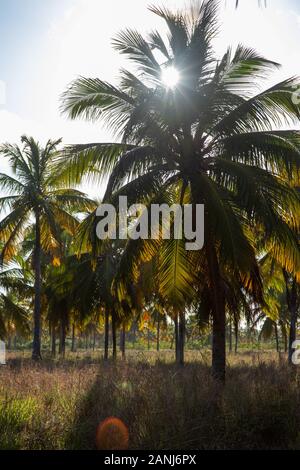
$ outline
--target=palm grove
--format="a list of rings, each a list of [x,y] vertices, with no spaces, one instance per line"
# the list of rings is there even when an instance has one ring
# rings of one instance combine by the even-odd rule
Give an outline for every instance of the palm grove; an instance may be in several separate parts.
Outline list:
[[[156,315],[166,315],[174,325],[176,360],[184,364],[185,321],[193,314],[201,327],[211,328],[212,346],[212,373],[219,380],[225,379],[226,322],[237,323],[244,318],[278,333],[278,325],[289,339],[289,359],[291,363],[293,341],[296,339],[300,273],[299,228],[299,197],[300,133],[292,128],[299,126],[300,108],[294,92],[300,85],[298,78],[291,78],[259,92],[258,86],[280,65],[241,45],[234,52],[230,47],[221,59],[214,56],[213,41],[218,29],[218,2],[209,0],[195,6],[187,13],[152,7],[151,11],[166,22],[167,35],[154,31],[145,39],[138,31],[126,29],[113,40],[113,47],[128,59],[129,69],[121,71],[117,86],[95,78],[77,78],[62,96],[62,111],[70,118],[105,122],[115,135],[115,142],[68,146],[62,150],[58,142],[49,141],[44,149],[31,138],[22,137],[23,148],[7,144],[1,147],[2,158],[10,160],[11,173],[0,175],[2,192],[1,205],[4,215],[0,223],[2,269],[1,273],[0,324],[2,337],[8,334],[9,324],[23,332],[32,316],[33,330],[33,359],[41,359],[41,320],[51,328],[54,348],[57,326],[64,341],[70,323],[80,325],[88,318],[104,325],[104,356],[108,358],[108,336],[111,323],[114,358],[116,354],[116,330],[121,328],[125,349],[125,327],[145,309]],[[205,204],[205,244],[202,250],[186,252],[184,239],[110,240],[100,241],[95,234],[97,203],[76,189],[83,179],[106,187],[102,201],[116,204],[120,195],[127,196],[129,203],[158,204]],[[161,76],[171,66],[180,76],[176,86],[168,87]]]

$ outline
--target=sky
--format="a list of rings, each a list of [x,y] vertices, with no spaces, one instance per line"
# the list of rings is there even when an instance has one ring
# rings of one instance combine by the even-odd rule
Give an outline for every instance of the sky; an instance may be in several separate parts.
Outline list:
[[[111,46],[111,38],[119,31],[127,27],[137,28],[144,33],[154,28],[161,29],[163,25],[162,21],[146,9],[149,4],[165,5],[174,8],[182,7],[187,4],[185,0],[5,0],[0,0],[0,142],[18,142],[21,135],[25,133],[31,135],[43,143],[49,138],[63,138],[64,144],[107,141],[114,139],[101,124],[93,124],[82,121],[71,121],[61,114],[59,108],[61,94],[76,76],[96,77],[113,82],[117,79],[119,68],[125,64]],[[240,0],[239,10],[234,9],[235,0],[220,0],[220,32],[215,44],[217,53],[221,55],[229,45],[241,43],[255,48],[268,58],[279,62],[284,66],[271,80],[276,81],[282,78],[300,74],[300,0],[268,0],[268,8],[258,8],[256,0]]]

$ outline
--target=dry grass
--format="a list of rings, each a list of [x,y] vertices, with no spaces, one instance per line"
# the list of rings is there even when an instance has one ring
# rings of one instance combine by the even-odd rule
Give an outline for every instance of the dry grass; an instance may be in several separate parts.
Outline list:
[[[99,361],[99,351],[92,354],[68,355],[64,362],[47,360],[38,365],[32,364],[27,354],[10,355],[8,365],[0,368],[0,448],[29,449],[93,449],[97,424],[108,416],[117,416],[127,424],[130,434],[130,447],[134,449],[283,449],[287,448],[300,449],[300,374],[291,372],[286,365],[286,359],[268,351],[246,352],[230,356],[226,386],[223,391],[210,377],[209,351],[187,352],[187,365],[179,370],[173,363],[173,353],[164,350],[159,357],[156,352],[142,353],[130,351],[126,361],[106,364]]]

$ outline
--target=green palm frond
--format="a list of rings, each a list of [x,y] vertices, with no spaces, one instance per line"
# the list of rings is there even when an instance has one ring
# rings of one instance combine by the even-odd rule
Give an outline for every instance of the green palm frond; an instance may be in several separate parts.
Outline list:
[[[219,77],[220,83],[227,91],[247,97],[249,92],[252,92],[257,86],[258,80],[266,79],[271,72],[281,67],[280,64],[266,59],[260,55],[253,49],[245,47],[239,43],[233,55],[231,48],[229,48],[216,69],[216,73]]]
[[[27,223],[29,218],[29,212],[30,210],[27,204],[20,204],[17,208],[12,210],[5,218],[0,221],[0,241],[2,244],[0,258],[1,263],[9,259],[16,254],[17,248],[21,240],[22,234]]]
[[[1,173],[0,176],[0,184],[2,189],[7,192],[12,193],[19,193],[23,191],[25,187],[24,186],[21,182],[9,175],[8,175]]]
[[[268,168],[273,174],[281,174],[284,169],[291,178],[294,168],[299,168],[300,162],[300,131],[266,131],[264,132],[253,132],[236,134],[220,140],[216,145],[220,145],[220,149],[218,149],[223,156],[231,160],[236,160],[244,164],[249,164],[254,166]]]
[[[30,332],[28,316],[28,312],[20,305],[14,301],[10,295],[0,294],[0,335],[3,339],[6,337],[7,333],[6,323],[8,322],[13,323],[18,331],[21,335],[26,336]]]
[[[195,276],[195,264],[193,261],[193,257],[185,248],[185,241],[173,239],[174,240],[164,240],[158,255],[157,268],[157,279],[161,296],[167,300],[170,304],[175,305],[179,308],[185,306],[195,298],[195,284],[197,280]]]
[[[299,78],[293,77],[273,86],[270,88],[247,100],[220,119],[211,132],[215,135],[217,133],[223,135],[228,135],[236,133],[254,131],[268,131],[272,130],[273,126],[280,127],[297,123],[300,117],[300,106],[292,99],[295,92],[295,88],[299,87]]]
[[[155,49],[159,51],[164,55],[167,60],[171,60],[170,54],[167,48],[161,35],[158,31],[154,31],[149,34],[149,44],[150,48]]]
[[[188,28],[183,14],[179,12],[174,14],[169,9],[162,7],[152,6],[148,8],[150,11],[164,19],[169,29],[170,35],[169,41],[173,54],[175,55],[179,54],[184,51],[188,44]]]
[[[141,71],[147,73],[148,76],[152,76],[158,79],[160,78],[160,67],[153,54],[150,46],[140,33],[135,30],[126,29],[117,35],[113,40],[113,47],[121,53],[127,56],[131,60],[135,62],[139,67]]]
[[[83,177],[93,180],[100,184],[105,181],[118,161],[121,154],[135,147],[129,145],[114,143],[91,143],[93,144],[82,145],[84,144],[66,147],[64,151],[57,160],[55,169],[56,181],[65,184],[76,184],[80,183]]]
[[[62,95],[62,108],[63,112],[73,119],[80,117],[92,120],[97,120],[98,118],[106,116],[108,125],[115,129],[119,126],[122,127],[126,121],[128,113],[135,104],[130,95],[120,90],[114,86],[98,79],[86,78],[81,77],[72,83],[67,91]]]

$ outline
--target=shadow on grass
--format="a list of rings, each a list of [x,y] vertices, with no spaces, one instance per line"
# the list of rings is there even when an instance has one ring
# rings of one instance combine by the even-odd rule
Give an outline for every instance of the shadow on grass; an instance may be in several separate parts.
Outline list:
[[[235,366],[228,370],[226,387],[221,391],[220,386],[211,379],[209,366],[197,363],[190,363],[179,370],[175,365],[158,362],[154,364],[121,362],[116,363],[101,364],[94,383],[76,410],[74,423],[66,441],[66,449],[95,449],[95,437],[98,424],[108,417],[113,416],[121,419],[129,429],[129,445],[131,449],[161,450],[176,449],[295,449],[300,448],[300,396],[296,378],[291,376],[286,366],[277,363]]]

